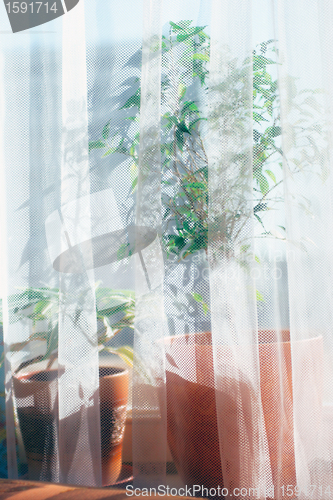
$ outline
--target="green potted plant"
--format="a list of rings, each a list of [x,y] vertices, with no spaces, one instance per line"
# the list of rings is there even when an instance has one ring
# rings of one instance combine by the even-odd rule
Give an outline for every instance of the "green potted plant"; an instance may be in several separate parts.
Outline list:
[[[247,59],[240,64],[231,60],[224,84],[212,90],[226,96],[219,109],[205,115],[200,104],[200,96],[206,93],[209,80],[210,39],[203,26],[192,26],[191,20],[177,23],[170,22],[168,36],[162,36],[161,131],[163,241],[166,258],[181,261],[197,252],[204,251],[207,257],[209,229],[216,226],[218,237],[218,247],[226,259],[246,269],[249,255],[254,252],[241,230],[251,218],[258,223],[258,237],[276,237],[276,233],[266,227],[265,216],[281,199],[283,149],[281,143],[281,128],[279,95],[277,78],[273,76],[277,69],[275,41],[263,42],[253,53],[252,60]],[[225,391],[221,389],[227,409],[222,417],[227,430],[225,436],[218,436],[211,336],[209,332],[172,337],[165,340],[168,365],[178,368],[179,359],[187,360],[191,352],[195,351],[194,371],[199,379],[193,383],[167,369],[166,374],[168,429],[168,442],[178,470],[186,484],[201,484],[207,487],[237,484],[240,475],[238,449],[230,462],[228,454],[221,460],[219,442],[224,442],[226,450],[235,450],[239,433],[237,426],[237,394],[228,394],[229,379],[225,381]],[[290,340],[288,331],[280,332],[279,337],[274,331],[262,330],[259,334],[259,352],[261,393],[259,397],[262,402],[274,484],[295,484],[295,467],[293,443],[293,426]],[[218,120],[231,115],[229,126],[238,126],[237,116],[242,116],[246,88],[246,75],[252,63],[253,77],[253,210],[245,209],[244,199],[233,197],[233,185],[222,197],[218,217],[209,218],[208,159],[205,148],[204,125],[208,118]],[[133,124],[139,123],[141,87],[138,78],[134,92],[121,107],[129,127],[113,125],[111,120],[104,126],[100,138],[90,142],[90,151],[102,150],[104,158],[117,153],[129,159],[132,176],[132,194],[136,190],[140,140],[138,129],[133,134]],[[303,168],[311,168],[313,157],[317,154],[313,136],[316,132],[306,121],[311,113],[309,108],[302,123],[295,124],[295,132],[304,137],[305,150],[303,166],[296,160],[288,165],[291,175],[300,175]],[[247,380],[241,380],[238,390],[238,396],[249,404],[247,415],[250,429],[253,408],[258,408],[258,395],[253,392]],[[231,159],[237,166],[239,175],[234,184],[235,194],[242,183],[248,184],[248,177],[242,177],[242,162],[245,157],[240,154]],[[284,380],[272,379],[270,374],[275,365],[278,374],[279,352],[286,368]],[[272,395],[281,391],[285,394],[286,408],[277,405],[272,409],[270,403]],[[209,299],[194,291],[191,299],[202,305],[205,315],[209,312]],[[316,110],[317,104],[310,90],[298,94]],[[314,338],[311,349],[321,358],[321,341]],[[297,94],[295,78],[287,77],[294,98]],[[280,415],[284,410],[287,423],[281,431],[279,427]],[[280,225],[278,238],[285,239],[285,228]],[[279,462],[279,443],[282,443],[282,463]],[[265,297],[257,290],[257,301],[263,301]],[[230,197],[234,200],[233,206],[227,202]],[[278,438],[280,430],[284,436]]]
[[[30,288],[8,298],[11,322],[20,321],[30,321],[32,333],[25,342],[10,345],[11,352],[22,352],[33,343],[39,343],[39,350],[44,352],[35,357],[23,361],[17,366],[13,375],[13,385],[16,404],[16,412],[28,465],[29,479],[34,479],[50,481],[57,457],[58,411],[57,359],[58,351],[58,321],[59,301],[64,300],[58,289],[42,288]],[[121,471],[122,463],[122,446],[125,426],[129,380],[129,371],[119,363],[107,362],[100,357],[99,375],[100,379],[100,408],[101,430],[102,472],[102,485],[115,483]],[[133,328],[134,310],[134,301],[133,292],[104,288],[97,284],[95,292],[96,296],[96,314],[98,329],[98,344],[100,353],[106,352],[118,356],[131,367],[133,360],[132,348],[125,346],[112,348],[107,342],[125,327]]]
[[[208,68],[210,47],[210,40],[203,27],[192,27],[189,20],[177,24],[170,22],[169,36],[162,39],[162,58],[164,71],[161,82],[162,102],[162,112],[161,119],[162,191],[164,229],[163,234],[164,249],[168,256],[174,255],[181,259],[202,249],[207,251],[208,239],[208,159],[205,148],[201,124],[208,120],[200,108],[200,94],[205,92],[209,74]],[[253,170],[255,201],[253,213],[245,215],[255,217],[261,225],[265,234],[268,234],[263,224],[260,214],[270,209],[269,202],[273,202],[272,193],[281,182],[278,177],[269,167],[272,161],[281,168],[283,155],[279,141],[281,134],[277,83],[269,71],[269,67],[276,65],[275,61],[266,55],[267,50],[274,54],[273,40],[263,43],[253,56],[253,119],[258,128],[253,131]],[[122,124],[111,127],[111,119],[103,128],[100,139],[89,142],[89,150],[102,149],[104,158],[112,154],[120,154],[130,159],[133,178],[132,191],[136,190],[140,140],[139,133],[129,133],[129,127],[139,122],[140,110],[140,80],[135,84],[136,90],[121,107],[129,124],[127,130]],[[235,244],[241,232],[235,226],[235,220],[244,215],[241,203],[226,218],[225,239]],[[246,77],[244,69],[250,62],[245,60],[240,69],[230,66],[229,85],[244,82]],[[235,112],[243,106],[243,93],[239,92],[234,95],[226,105],[233,108]],[[193,87],[198,81],[202,89],[194,89],[198,96],[193,96]],[[170,73],[177,75],[171,80]],[[193,83],[188,84],[189,77]],[[172,110],[170,105],[172,95]]]

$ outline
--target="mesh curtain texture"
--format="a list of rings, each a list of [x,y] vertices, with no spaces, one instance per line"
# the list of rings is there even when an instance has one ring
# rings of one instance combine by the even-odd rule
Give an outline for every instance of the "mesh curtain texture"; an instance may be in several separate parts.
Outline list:
[[[1,7],[0,32],[1,278],[7,461],[8,476],[91,486],[115,484],[121,475],[121,443],[124,435],[130,446],[122,455],[137,488],[174,487],[180,495],[185,484],[190,495],[213,497],[330,499],[333,494],[333,446],[332,217],[332,87],[333,6],[329,0],[287,0],[131,1],[80,0],[75,7],[51,22],[17,33],[11,33],[5,7]],[[113,384],[113,377],[123,380],[124,396]],[[105,398],[113,393],[112,406]],[[131,369],[123,360],[132,359]]]

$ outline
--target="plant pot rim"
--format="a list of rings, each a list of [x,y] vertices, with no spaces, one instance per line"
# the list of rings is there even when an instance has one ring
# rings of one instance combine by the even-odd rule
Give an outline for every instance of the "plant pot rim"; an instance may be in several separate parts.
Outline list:
[[[31,377],[37,373],[50,372],[54,372],[58,373],[58,367],[54,368],[39,368],[28,371],[26,367],[16,373],[12,373],[12,377],[19,380],[23,383],[27,383],[31,382]],[[118,377],[129,374],[129,369],[125,366],[119,366],[111,364],[106,364],[102,363],[98,365],[99,369],[107,368],[116,369],[118,372],[102,375],[98,377],[100,378]],[[54,381],[52,380],[39,380],[37,379],[33,382],[42,383],[47,382],[49,383]],[[54,380],[55,380],[59,377],[55,377]]]
[[[99,369],[108,368],[120,370],[118,371],[110,374],[100,375],[100,378],[104,378],[115,377],[123,376],[125,374],[129,374],[129,369],[126,367],[110,365],[99,364]]]
[[[296,340],[290,340],[290,329],[280,329],[281,333],[289,336],[289,339],[283,339],[280,341],[260,340],[256,343],[240,344],[220,344],[219,347],[247,346],[264,345],[274,345],[282,344],[287,345],[305,343],[309,343],[321,339],[323,339],[323,335],[315,335],[309,338],[300,339]],[[206,343],[192,342],[188,346],[203,346],[212,347],[211,336],[212,335],[211,331],[205,331],[203,332],[196,332],[179,334],[168,336],[163,338],[158,341],[164,344],[172,344],[173,341],[180,339],[187,338],[189,339],[199,337],[197,338],[206,336]],[[274,329],[258,329],[258,334],[266,332],[274,334],[277,331]],[[186,344],[183,346],[186,347]]]

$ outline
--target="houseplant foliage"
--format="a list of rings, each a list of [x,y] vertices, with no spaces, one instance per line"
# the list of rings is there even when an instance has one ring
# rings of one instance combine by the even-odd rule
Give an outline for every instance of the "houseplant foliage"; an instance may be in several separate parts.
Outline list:
[[[251,213],[244,211],[243,200],[224,213],[222,241],[224,249],[231,248],[239,241],[242,233],[241,228],[249,218],[255,218],[261,229],[260,236],[273,237],[272,230],[265,228],[264,213],[275,208],[281,197],[283,151],[281,142],[281,124],[279,92],[277,78],[278,67],[276,41],[270,40],[263,42],[253,50],[252,59],[245,59],[241,64],[236,60],[230,60],[226,79],[219,89],[209,89],[210,38],[205,31],[205,26],[192,26],[192,21],[182,21],[177,23],[170,22],[168,35],[162,36],[161,119],[161,141],[163,228],[163,242],[166,253],[182,259],[198,250],[207,250],[208,240],[208,225],[215,222],[208,217],[208,159],[205,146],[205,124],[214,114],[225,122],[224,127],[241,127],[242,120],[241,111],[244,106],[245,81],[249,67],[252,63],[253,93],[253,209]],[[103,150],[102,158],[117,154],[124,159],[128,159],[132,180],[131,195],[136,191],[139,156],[140,136],[138,130],[140,111],[140,79],[136,78],[132,94],[120,108],[124,112],[124,121],[115,125],[110,119],[104,126],[100,138],[89,143],[89,150]],[[287,75],[284,83],[292,99],[289,111],[295,110],[299,115],[299,123],[292,124],[300,145],[299,151],[303,163],[297,158],[287,165],[290,173],[295,174],[313,167],[313,162],[320,160],[324,153],[316,144],[316,140],[324,131],[318,120],[321,108],[315,94],[320,91],[303,90],[298,92],[296,78]],[[212,90],[221,94],[222,100],[218,108],[207,110],[204,105],[205,99]],[[235,184],[228,186],[228,198],[239,191],[239,183],[244,182],[241,169]],[[137,57],[133,56],[126,66],[136,67]],[[241,248],[245,255],[249,248],[245,241]],[[240,155],[230,161],[241,163],[243,159]],[[323,166],[319,174],[324,178],[327,170]],[[280,226],[280,237],[284,238],[285,227]],[[244,263],[241,256],[239,262]],[[124,127],[125,119],[128,125]]]
[[[178,23],[170,22],[169,35],[162,38],[161,121],[162,195],[164,227],[163,239],[166,252],[184,258],[198,250],[207,249],[208,241],[208,161],[204,143],[204,129],[207,118],[202,102],[207,90],[209,74],[210,39],[205,32],[205,27],[195,26],[188,20]],[[274,58],[274,42],[271,40],[260,45],[253,55],[253,118],[256,125],[253,134],[253,174],[256,197],[253,214],[262,225],[263,232],[267,233],[263,225],[261,213],[269,208],[272,191],[280,182],[269,166],[274,159],[281,165],[282,153],[279,139],[281,134],[277,82],[269,68],[277,68]],[[90,150],[103,148],[103,157],[119,152],[130,160],[130,168],[133,173],[132,190],[136,188],[140,138],[132,124],[138,122],[140,111],[140,81],[138,80],[134,92],[121,107],[129,124],[125,132],[123,128],[111,127],[111,120],[104,126],[100,140],[90,142]],[[242,215],[242,206],[236,206],[231,213],[226,214],[224,243],[235,242],[240,233],[235,223]],[[230,64],[230,74],[224,84],[231,89],[236,80],[242,88],[250,61],[246,60],[240,69],[234,61]],[[244,96],[241,91],[230,92],[230,99],[219,112],[226,115],[232,110],[236,117]]]
[[[62,295],[59,289],[43,288],[30,288],[9,297],[9,314],[10,322],[25,321],[31,321],[32,333],[26,341],[12,344],[9,349],[13,352],[25,351],[31,341],[41,341],[45,343],[46,349],[45,354],[24,362],[16,369],[16,373],[22,368],[37,362],[47,360],[47,370],[51,367],[58,354],[58,318],[60,301],[65,301],[69,298]],[[133,329],[134,313],[134,293],[126,290],[113,290],[109,288],[101,287],[98,282],[95,288],[96,304],[97,332],[99,352],[107,352],[118,355],[128,364],[132,367],[133,356],[131,348],[126,346],[116,347],[107,346],[108,341],[125,327]],[[75,320],[79,321],[81,310],[77,310]],[[2,308],[0,320],[2,324]]]

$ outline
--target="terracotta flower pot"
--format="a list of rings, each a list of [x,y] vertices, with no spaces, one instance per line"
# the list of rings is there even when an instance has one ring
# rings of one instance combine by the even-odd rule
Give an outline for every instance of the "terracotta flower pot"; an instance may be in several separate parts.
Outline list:
[[[122,465],[122,454],[123,440],[125,429],[126,415],[128,396],[129,375],[128,370],[118,368],[100,367],[100,404],[101,426],[102,471],[102,486],[116,483],[121,471]]]
[[[249,346],[238,346],[232,349],[221,346],[216,350],[216,357],[219,363],[224,363],[223,375],[219,378],[218,387],[215,391],[211,333],[205,333],[166,338],[166,354],[167,362],[166,381],[167,403],[167,428],[168,442],[176,467],[186,485],[200,484],[207,488],[225,487],[230,491],[238,487],[253,487],[259,472],[259,436],[257,423],[262,407],[273,483],[276,492],[281,485],[296,485],[291,360],[291,345],[289,341],[289,331],[282,332],[282,342],[274,342],[274,332],[260,331],[259,337],[262,341],[259,345],[260,385],[260,394],[255,391],[250,381],[240,374],[235,377],[236,358],[242,359],[249,354]],[[302,341],[303,362],[315,356],[318,363],[316,370],[320,372],[322,364],[322,338],[318,337],[308,340]],[[217,402],[220,409],[219,417],[216,408]],[[218,417],[222,435],[218,431]]]
[[[58,454],[58,370],[42,370],[13,377],[13,382],[18,418],[28,464],[29,479],[36,480],[52,481],[59,463]],[[104,366],[99,368],[100,380],[100,408],[101,430],[102,472],[102,485],[115,484],[121,471],[122,463],[122,446],[126,417],[129,375],[127,369]],[[67,456],[64,462],[70,467]]]

